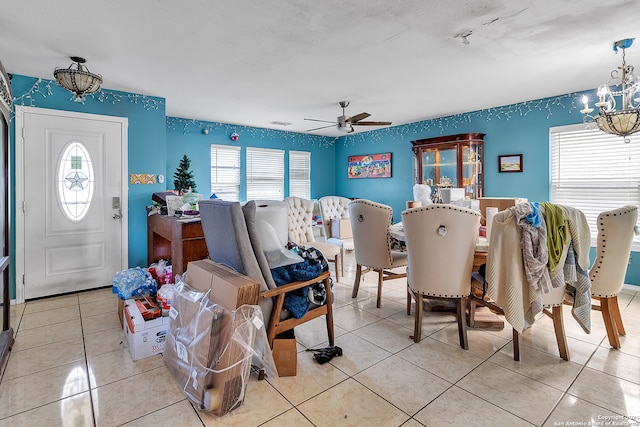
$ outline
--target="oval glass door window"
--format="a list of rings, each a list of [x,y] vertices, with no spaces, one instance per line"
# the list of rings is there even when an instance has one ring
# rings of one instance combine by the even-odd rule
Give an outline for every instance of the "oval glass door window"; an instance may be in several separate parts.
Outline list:
[[[69,220],[76,222],[81,220],[88,212],[92,200],[94,189],[94,176],[93,163],[85,146],[79,142],[74,141],[67,145],[59,159],[58,164],[58,198],[60,206],[62,210]]]

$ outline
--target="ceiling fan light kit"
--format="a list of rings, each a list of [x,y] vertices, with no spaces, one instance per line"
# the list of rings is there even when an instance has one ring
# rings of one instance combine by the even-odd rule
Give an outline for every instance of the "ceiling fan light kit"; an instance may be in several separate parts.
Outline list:
[[[305,118],[304,120],[330,123],[332,124],[307,130],[307,132],[328,128],[334,126],[341,132],[351,133],[355,131],[354,126],[386,126],[391,125],[391,122],[383,122],[361,121],[371,116],[371,114],[365,112],[349,117],[345,115],[345,110],[349,105],[349,101],[341,101],[337,104],[342,108],[342,115],[337,117],[336,122],[316,119],[309,119]]]
[[[95,74],[90,72],[87,67],[83,65],[86,61],[84,58],[73,56],[69,58],[74,62],[67,68],[56,68],[54,71],[54,78],[58,84],[75,95],[74,101],[79,102],[84,102],[84,95],[93,93],[99,90],[102,83],[102,79],[101,75]]]
[[[579,111],[584,114],[583,123],[595,122],[600,130],[607,133],[622,136],[625,143],[631,142],[627,136],[640,131],[640,98],[636,97],[636,93],[640,87],[640,81],[633,73],[634,67],[625,63],[625,49],[632,45],[634,38],[615,41],[612,49],[617,53],[618,49],[622,49],[622,66],[612,71],[610,80],[598,88],[597,93],[600,100],[594,104],[600,109],[597,116],[590,115],[594,109],[589,107],[586,94],[581,98],[585,108]],[[616,98],[620,103],[621,110],[616,110]]]

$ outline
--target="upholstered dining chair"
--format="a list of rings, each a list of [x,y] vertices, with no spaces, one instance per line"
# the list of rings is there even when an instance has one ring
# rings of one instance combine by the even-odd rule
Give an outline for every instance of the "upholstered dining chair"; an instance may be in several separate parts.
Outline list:
[[[460,344],[463,349],[468,349],[466,326],[467,299],[471,290],[471,278],[474,254],[481,216],[477,211],[446,204],[435,204],[424,207],[411,208],[402,212],[402,222],[405,233],[408,258],[407,277],[408,290],[407,301],[408,314],[410,314],[411,298],[416,301],[413,341],[419,342],[421,338],[423,311],[422,299],[438,299],[455,301]]]
[[[357,296],[362,275],[374,270],[378,275],[378,285],[376,306],[380,309],[383,282],[387,280],[402,278],[406,277],[406,272],[400,273],[391,271],[396,268],[407,266],[407,254],[404,252],[392,251],[389,231],[392,221],[392,207],[364,199],[359,199],[349,202],[348,209],[354,241],[356,264],[356,272],[352,294],[353,299]]]
[[[261,288],[259,304],[263,312],[263,317],[267,322],[267,337],[271,349],[276,335],[292,329],[296,326],[318,317],[325,316],[329,345],[334,346],[334,332],[332,304],[333,298],[330,286],[330,276],[328,271],[323,272],[316,278],[302,282],[295,282],[277,286],[274,280],[260,241],[255,219],[256,206],[255,201],[251,201],[242,206],[237,202],[214,200],[204,200],[199,203],[202,225],[210,259],[235,270],[260,282]],[[326,299],[322,305],[311,304],[309,310],[301,318],[296,318],[284,306],[284,300],[287,293],[305,288],[322,281],[325,288]]]
[[[567,282],[574,288],[572,314],[585,331],[590,331],[590,282],[587,276],[590,235],[588,224],[584,213],[577,209],[559,205],[563,211],[567,222],[569,240],[565,242],[557,267],[560,272],[550,275],[553,287],[550,292],[543,293],[529,285],[525,272],[520,233],[513,213],[508,209],[500,212],[494,216],[490,238],[485,277],[480,276],[477,272],[473,274],[472,286],[475,291],[470,294],[469,326],[474,326],[474,313],[477,304],[483,305],[505,316],[505,320],[511,324],[512,328],[514,360],[520,360],[519,336],[533,324],[536,315],[541,312],[552,319],[560,357],[565,360],[570,360],[563,320],[563,308]],[[567,274],[569,265],[581,268],[575,275]],[[572,261],[567,262],[570,244],[573,249]]]
[[[332,244],[337,246],[340,248],[341,256],[341,260],[344,260],[345,251],[354,251],[354,243],[353,239],[340,239],[342,238],[332,236],[332,228],[331,221],[333,220],[348,219],[348,205],[351,200],[345,197],[335,196],[324,196],[319,199],[320,210],[322,216],[326,243]],[[341,263],[341,273],[344,277],[344,263]]]
[[[337,282],[339,282],[342,262],[341,254],[341,250],[339,246],[323,242],[316,242],[313,232],[313,215],[314,203],[310,200],[292,196],[285,199],[288,207],[288,234],[289,240],[299,245],[304,245],[311,246],[319,250],[327,259],[335,264],[335,277]]]
[[[617,296],[623,286],[632,244],[634,233],[634,228],[637,222],[638,210],[637,206],[625,206],[620,208],[600,213],[597,219],[598,234],[597,238],[596,257],[595,261],[589,272],[592,286],[591,288],[592,298],[599,301],[599,305],[593,304],[591,308],[602,312],[610,346],[617,349],[621,346],[619,336],[626,334],[619,308]]]

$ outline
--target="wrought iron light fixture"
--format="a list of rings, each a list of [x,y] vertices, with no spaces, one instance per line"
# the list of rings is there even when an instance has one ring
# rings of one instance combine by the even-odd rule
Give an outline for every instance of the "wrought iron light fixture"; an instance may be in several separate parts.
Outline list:
[[[75,102],[84,102],[84,95],[93,93],[100,89],[102,82],[102,76],[100,75],[91,73],[86,66],[82,65],[87,61],[84,58],[73,56],[69,58],[76,64],[72,64],[67,68],[55,68],[54,75],[57,83],[67,90],[75,94]]]
[[[607,133],[622,136],[625,143],[631,142],[627,136],[640,131],[640,98],[635,97],[637,92],[640,88],[640,81],[633,73],[634,67],[625,63],[625,50],[630,47],[634,39],[625,39],[614,42],[613,49],[617,54],[618,49],[622,49],[622,66],[612,71],[610,80],[598,88],[597,93],[599,101],[594,105],[600,109],[598,115],[592,117],[593,108],[589,108],[587,95],[581,97],[585,107],[579,111],[584,114],[583,122],[586,123],[591,120],[595,121],[600,130]],[[620,110],[616,109],[616,99],[620,104]]]

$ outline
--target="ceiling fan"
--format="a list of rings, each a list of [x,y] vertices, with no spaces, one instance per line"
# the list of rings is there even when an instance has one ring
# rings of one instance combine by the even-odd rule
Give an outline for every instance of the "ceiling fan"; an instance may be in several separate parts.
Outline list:
[[[336,125],[339,131],[350,133],[354,132],[353,126],[386,126],[391,125],[391,122],[367,121],[362,121],[370,116],[370,114],[365,112],[349,117],[345,115],[345,108],[349,106],[349,101],[340,101],[339,105],[342,109],[342,115],[337,117],[336,122],[316,119],[309,119],[305,118],[304,120],[328,123],[332,124],[307,130],[307,132],[328,128]]]

